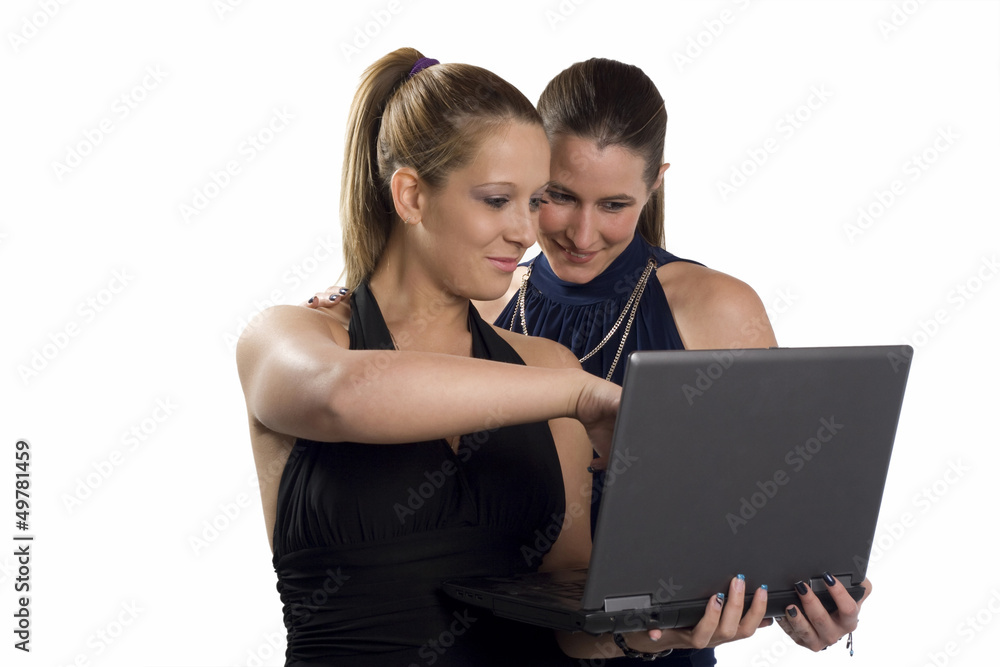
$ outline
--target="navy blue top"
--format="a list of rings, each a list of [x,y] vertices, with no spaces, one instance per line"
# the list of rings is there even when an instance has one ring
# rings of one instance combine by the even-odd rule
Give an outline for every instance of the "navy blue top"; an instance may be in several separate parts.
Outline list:
[[[617,320],[651,257],[656,261],[656,268],[678,261],[689,262],[648,243],[637,233],[634,238],[603,272],[588,283],[570,283],[557,277],[545,255],[540,255],[531,261],[531,274],[524,300],[524,308],[528,326],[527,333],[560,342],[580,357],[588,353],[602,341]],[[625,371],[625,361],[634,350],[680,350],[685,349],[662,287],[653,272],[639,300],[639,308],[611,381],[621,385]],[[628,318],[627,314],[618,330],[599,352],[583,363],[583,370],[605,378],[614,361]],[[513,317],[518,298],[516,294],[497,319],[496,325],[523,334],[520,315]]]
[[[588,283],[581,284],[566,282],[557,277],[545,256],[541,254],[531,261],[532,268],[525,298],[525,315],[530,335],[545,337],[559,342],[581,357],[592,350],[604,337],[617,320],[651,257],[655,260],[656,268],[675,261],[686,261],[661,248],[650,245],[637,233],[619,256],[599,275]],[[628,354],[635,350],[684,349],[661,285],[653,272],[640,298],[639,308],[611,380],[621,385]],[[604,378],[615,358],[628,319],[628,315],[612,339],[595,355],[583,363],[584,370]],[[517,300],[516,294],[495,322],[499,326],[522,333],[520,315],[514,317]]]
[[[638,233],[623,251],[603,272],[588,283],[581,284],[566,282],[556,276],[543,253],[531,261],[532,268],[525,296],[525,316],[529,334],[554,340],[571,349],[578,358],[588,353],[603,340],[620,315],[651,257],[657,268],[675,261],[686,261],[661,248],[650,245]],[[662,287],[653,271],[640,298],[638,310],[610,381],[622,384],[627,357],[632,351],[684,349]],[[627,314],[619,329],[600,351],[583,363],[583,369],[604,379],[614,361],[628,319]],[[656,664],[676,667],[680,665],[715,665],[714,649],[699,651],[677,651]],[[519,314],[515,317],[518,294],[514,295],[494,324],[524,334]],[[603,471],[594,474],[591,519],[592,530],[596,524],[604,480]],[[621,658],[613,663],[643,662]]]
[[[565,494],[559,459],[548,425],[544,422],[494,428],[463,436],[455,453],[444,439],[410,444],[328,443],[297,439],[285,467],[279,485],[273,547],[273,560],[287,628],[286,664],[290,667],[339,666],[363,667],[501,665],[550,665],[571,660],[559,651],[552,631],[501,619],[484,610],[470,609],[448,598],[439,588],[445,579],[485,575],[507,575],[538,570],[537,534],[560,530],[565,509]],[[350,333],[351,349],[393,350],[393,342],[374,298],[364,283],[353,294]],[[473,342],[473,357],[523,365],[521,358],[470,305],[468,323]],[[372,406],[392,419],[391,406]],[[382,373],[385,365],[376,361],[371,373]]]

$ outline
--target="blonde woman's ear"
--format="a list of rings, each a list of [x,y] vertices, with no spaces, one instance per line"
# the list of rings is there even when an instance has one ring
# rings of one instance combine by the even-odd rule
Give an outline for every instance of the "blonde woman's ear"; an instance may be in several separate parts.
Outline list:
[[[396,213],[405,224],[414,224],[420,222],[420,181],[415,171],[408,167],[402,167],[393,173],[390,183],[390,188]]]

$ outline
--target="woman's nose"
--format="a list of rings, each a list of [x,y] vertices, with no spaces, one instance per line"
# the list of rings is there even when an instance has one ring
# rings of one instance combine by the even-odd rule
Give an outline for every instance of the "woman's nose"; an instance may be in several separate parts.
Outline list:
[[[597,234],[596,223],[593,212],[584,207],[581,207],[572,212],[569,219],[569,224],[566,230],[566,235],[574,244],[578,250],[589,250],[594,244],[597,238]]]

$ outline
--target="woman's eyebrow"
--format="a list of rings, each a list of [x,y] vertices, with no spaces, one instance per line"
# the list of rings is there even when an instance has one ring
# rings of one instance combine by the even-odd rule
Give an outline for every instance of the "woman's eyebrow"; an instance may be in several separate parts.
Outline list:
[[[619,194],[601,197],[598,201],[622,201],[628,203],[635,203],[635,198],[631,195],[622,193],[624,194]],[[550,181],[547,185],[547,187],[551,187],[571,195],[579,198],[579,195],[571,189],[556,181]]]
[[[514,189],[518,189],[517,183],[509,182],[487,182],[472,187],[473,191],[477,191],[481,189],[486,189],[499,186]],[[536,192],[543,191],[549,187],[550,183],[546,183],[531,191]]]
[[[509,182],[500,181],[498,182],[491,182],[481,183],[472,187],[475,189],[485,188],[498,186],[507,187],[515,187],[515,183]]]

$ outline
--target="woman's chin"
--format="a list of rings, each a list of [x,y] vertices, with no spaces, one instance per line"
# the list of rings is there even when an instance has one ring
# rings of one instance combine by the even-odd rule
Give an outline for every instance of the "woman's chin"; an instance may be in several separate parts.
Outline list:
[[[577,262],[571,262],[561,259],[557,262],[549,261],[553,271],[559,279],[569,283],[584,284],[590,282],[602,272],[605,266],[598,266],[596,262],[581,263]]]

